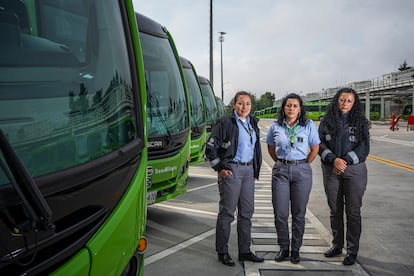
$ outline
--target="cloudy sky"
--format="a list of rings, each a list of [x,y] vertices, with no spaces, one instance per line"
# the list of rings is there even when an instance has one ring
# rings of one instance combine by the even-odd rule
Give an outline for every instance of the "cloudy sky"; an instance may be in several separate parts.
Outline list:
[[[399,66],[406,60],[409,66],[414,66],[414,0],[220,0],[213,0],[213,46],[214,74],[213,78],[215,94],[221,98],[220,43],[218,39],[220,30],[226,32],[223,48],[224,101],[227,105],[235,92],[239,90],[249,91],[258,97],[267,91],[274,93],[278,99],[291,92],[302,94],[318,92],[325,88],[341,86],[351,82],[374,79],[390,72],[397,71]],[[193,62],[199,75],[210,77],[209,19],[210,0],[133,0],[135,10],[166,26],[174,38],[179,54]]]

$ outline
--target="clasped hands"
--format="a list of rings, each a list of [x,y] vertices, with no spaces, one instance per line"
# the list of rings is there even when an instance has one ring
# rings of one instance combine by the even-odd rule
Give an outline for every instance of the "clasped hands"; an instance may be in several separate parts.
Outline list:
[[[347,167],[347,163],[344,159],[338,158],[337,157],[334,161],[333,168],[333,173],[336,175],[338,175],[343,174]]]

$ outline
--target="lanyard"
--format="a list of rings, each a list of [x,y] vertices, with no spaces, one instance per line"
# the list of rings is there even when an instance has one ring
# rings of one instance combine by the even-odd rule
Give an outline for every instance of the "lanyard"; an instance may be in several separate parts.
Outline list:
[[[252,129],[246,119],[247,128],[244,123],[244,122],[240,120],[242,126],[246,131],[249,135],[250,136],[250,140],[251,144],[253,144],[253,140],[252,136],[253,134],[253,129]]]
[[[296,132],[299,126],[297,123],[292,129],[288,128],[288,126],[285,127],[287,128],[285,128],[288,134],[289,136],[290,134],[290,141],[291,147],[293,147],[295,139]]]

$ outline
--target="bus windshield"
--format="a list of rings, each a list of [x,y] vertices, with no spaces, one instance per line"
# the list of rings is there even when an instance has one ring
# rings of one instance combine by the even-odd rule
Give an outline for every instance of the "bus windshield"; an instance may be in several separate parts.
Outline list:
[[[195,75],[193,72],[192,68],[187,68],[183,68],[184,71],[188,89],[190,98],[191,118],[191,127],[196,127],[205,124],[205,115],[203,102],[199,85]]]
[[[210,85],[207,81],[206,83],[201,82],[201,87],[206,107],[206,123],[209,125],[213,125],[216,123],[217,119],[217,106],[215,96],[213,91]]]
[[[62,7],[52,1],[39,1],[38,12],[41,19],[32,32],[9,23],[7,31],[14,38],[0,43],[0,127],[5,133],[9,141],[32,176],[39,176],[88,162],[123,146],[136,137],[131,86],[131,80],[128,56],[122,49],[126,49],[124,34],[118,30],[123,27],[119,16],[111,16],[111,11],[117,11],[116,7],[107,10],[106,16],[96,17],[96,1],[75,0],[70,2],[70,7]],[[8,181],[0,171],[0,185]],[[99,33],[101,29],[106,29],[108,33]],[[111,1],[105,5],[115,5]],[[29,22],[27,18],[19,21]]]
[[[140,36],[142,46],[145,72],[147,87],[147,103],[148,107],[147,111],[148,133],[149,136],[163,136],[178,133],[183,131],[188,127],[187,114],[187,105],[184,88],[181,77],[178,65],[168,40],[146,34],[142,32]]]

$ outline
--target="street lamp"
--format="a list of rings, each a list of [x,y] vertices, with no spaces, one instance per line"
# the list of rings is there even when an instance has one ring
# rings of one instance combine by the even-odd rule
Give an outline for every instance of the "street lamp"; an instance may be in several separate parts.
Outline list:
[[[223,55],[222,44],[224,41],[224,35],[227,33],[225,32],[219,32],[220,36],[219,37],[220,46],[221,50],[221,98],[224,103],[224,97],[223,80]]]

